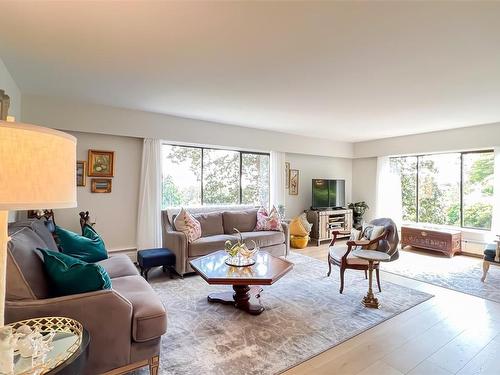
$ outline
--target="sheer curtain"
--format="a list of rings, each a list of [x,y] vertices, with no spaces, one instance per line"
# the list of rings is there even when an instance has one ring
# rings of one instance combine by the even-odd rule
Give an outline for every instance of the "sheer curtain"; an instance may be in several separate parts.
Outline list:
[[[285,153],[275,151],[271,151],[270,156],[270,204],[272,208],[273,204],[277,209],[279,205],[285,205]]]
[[[161,184],[162,172],[161,149],[161,140],[148,138],[144,139],[142,161],[140,187],[138,213],[137,236],[137,246],[138,250],[148,248],[152,248],[161,247],[162,243],[161,214]]]
[[[391,170],[390,165],[390,157],[386,156],[378,157],[377,162],[376,189],[376,205],[375,210],[377,218],[387,217],[392,219],[400,229],[402,221],[402,199],[401,180],[399,175]]]
[[[492,226],[491,230],[493,235],[500,234],[500,146],[494,148],[494,198],[493,209]]]

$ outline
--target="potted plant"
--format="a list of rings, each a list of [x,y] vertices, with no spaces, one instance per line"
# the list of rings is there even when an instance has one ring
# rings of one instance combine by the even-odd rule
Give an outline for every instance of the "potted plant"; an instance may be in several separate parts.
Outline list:
[[[354,228],[358,229],[362,227],[362,224],[363,216],[369,207],[364,200],[359,202],[351,203],[347,207],[352,210],[353,214]]]

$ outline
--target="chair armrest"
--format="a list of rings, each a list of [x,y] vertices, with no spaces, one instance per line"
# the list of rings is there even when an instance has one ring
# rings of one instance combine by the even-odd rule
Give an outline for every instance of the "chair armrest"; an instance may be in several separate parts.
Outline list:
[[[290,241],[289,226],[287,223],[283,222],[281,223],[283,232],[285,236],[285,243],[286,247],[285,251],[285,255],[286,257],[289,253],[290,245]]]
[[[127,364],[129,360],[132,337],[132,315],[133,309],[131,303],[117,292],[113,290],[102,290],[100,291],[46,299],[17,301],[6,301],[6,322],[12,322],[36,317],[53,316],[69,317],[79,321],[89,331],[91,339],[92,361],[97,361],[106,368],[114,368],[119,363]]]
[[[333,237],[331,241],[329,246],[333,246],[335,244],[336,240],[339,235],[345,235],[350,234],[350,231],[340,230],[335,230],[331,232],[333,236]]]
[[[175,254],[176,260],[175,268],[176,272],[182,275],[186,273],[186,261],[188,257],[188,240],[186,235],[182,232],[171,230],[165,230],[163,237],[163,247],[167,248]]]

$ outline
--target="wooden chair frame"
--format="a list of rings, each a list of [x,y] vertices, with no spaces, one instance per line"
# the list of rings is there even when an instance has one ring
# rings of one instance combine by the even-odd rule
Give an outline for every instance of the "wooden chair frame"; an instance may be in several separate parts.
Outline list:
[[[326,276],[330,276],[332,268],[332,264],[336,265],[340,267],[340,279],[341,283],[340,288],[340,293],[343,293],[344,285],[344,274],[346,269],[365,270],[365,278],[367,278],[368,262],[365,264],[347,264],[347,258],[352,250],[359,246],[364,249],[368,248],[371,245],[377,243],[381,240],[386,240],[388,235],[388,231],[384,231],[384,233],[378,237],[372,240],[350,240],[346,242],[347,250],[342,257],[340,262],[330,256],[330,252],[328,252],[328,260],[329,270]],[[343,235],[351,233],[344,231],[332,231],[333,237],[329,246],[334,246],[338,235],[341,234]],[[379,263],[374,263],[373,268],[376,273],[376,278],[379,292],[381,292],[379,272]]]

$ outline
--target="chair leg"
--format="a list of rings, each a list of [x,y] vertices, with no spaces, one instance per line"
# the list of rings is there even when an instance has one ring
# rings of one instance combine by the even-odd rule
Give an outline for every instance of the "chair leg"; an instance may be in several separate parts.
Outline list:
[[[365,279],[368,279],[368,273],[366,269],[364,271],[365,275]]]
[[[148,268],[144,270],[144,274],[143,276],[146,281],[148,281],[148,273],[150,269]]]
[[[329,270],[327,274],[327,277],[329,277],[331,273],[332,265],[331,267],[330,256],[328,256],[328,260]]]
[[[379,274],[379,270],[377,267],[376,271],[376,275],[377,283],[379,291],[380,292],[381,292],[380,279]]]
[[[485,281],[490,265],[491,264],[487,261],[483,261],[483,275],[481,279],[482,282],[486,282]]]
[[[149,370],[150,375],[158,375],[159,373],[159,355],[157,355],[152,357],[148,360]]]
[[[340,279],[341,283],[340,288],[340,294],[344,293],[343,292],[344,286],[344,278],[345,268],[342,268],[341,266],[340,273]]]

